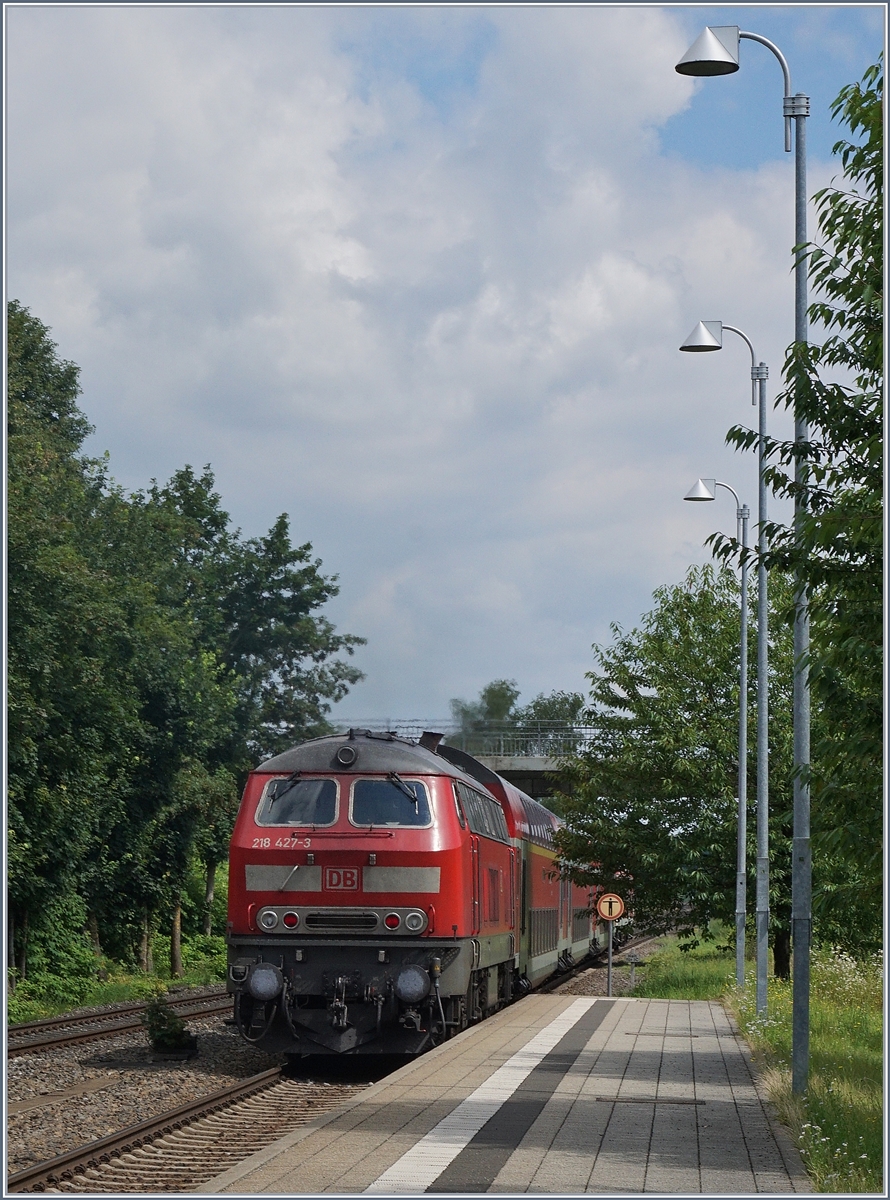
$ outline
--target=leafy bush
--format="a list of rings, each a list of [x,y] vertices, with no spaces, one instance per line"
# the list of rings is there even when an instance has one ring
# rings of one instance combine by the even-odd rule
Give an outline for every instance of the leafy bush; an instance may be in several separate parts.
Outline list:
[[[9,1024],[38,1020],[50,1013],[83,1004],[89,987],[89,981],[79,980],[80,988],[71,986],[71,982],[51,976],[37,975],[26,981],[17,982],[15,991],[8,994],[7,1003],[7,1017]]]
[[[157,994],[158,980],[151,976],[127,974],[119,965],[108,963],[108,979],[84,978],[66,978],[45,974],[36,975],[17,983],[15,991],[8,994],[7,1007],[7,1019],[10,1024],[40,1019],[69,1011],[73,1008],[147,999]]]
[[[147,1030],[151,1046],[157,1051],[174,1051],[182,1049],[190,1045],[192,1038],[186,1029],[184,1021],[169,1006],[163,995],[157,994],[148,1004],[140,1019]]]
[[[28,939],[28,977],[36,980],[57,977],[61,983],[73,978],[88,979],[95,976],[98,964],[88,936],[84,931],[87,917],[85,905],[80,897],[71,891],[54,897],[45,904],[40,923],[31,927]]]
[[[49,1011],[60,1011],[87,1004],[95,982],[94,977],[78,976],[62,977],[39,971],[24,981],[17,982],[15,992],[8,995],[8,1020],[13,1023],[39,1019]]]
[[[227,950],[224,937],[220,935],[207,935],[199,934],[184,940],[182,950],[184,971],[189,975],[195,974],[208,976],[207,982],[226,979],[227,966]]]
[[[181,944],[183,971],[183,981],[199,984],[212,983],[226,978],[226,949],[224,936],[196,934],[191,936],[183,936]],[[165,934],[156,934],[152,941],[152,950],[156,975],[165,980],[170,978],[170,937]]]

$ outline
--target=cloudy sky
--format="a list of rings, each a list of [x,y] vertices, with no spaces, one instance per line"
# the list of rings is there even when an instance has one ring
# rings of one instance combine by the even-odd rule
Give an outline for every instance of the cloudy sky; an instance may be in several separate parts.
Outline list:
[[[542,690],[583,688],[592,643],[609,639],[609,623],[635,624],[657,585],[680,580],[713,529],[734,530],[733,504],[683,505],[682,496],[699,474],[727,480],[756,507],[756,464],[723,445],[730,424],[753,421],[746,346],[728,333],[722,354],[681,356],[676,348],[700,317],[744,328],[771,369],[771,395],[793,330],[793,160],[783,152],[780,67],[766,48],[743,40],[738,75],[698,82],[676,75],[674,65],[705,24],[736,24],[777,41],[791,64],[793,88],[810,94],[810,193],[832,177],[830,100],[877,58],[883,41],[883,5],[690,6],[7,5],[7,290],[50,326],[62,355],[80,364],[92,453],[108,451],[116,480],[135,490],[185,464],[212,465],[225,506],[245,535],[262,534],[283,510],[342,588],[327,612],[340,629],[369,639],[356,658],[367,677],[338,708],[348,718],[437,717],[497,676],[516,679],[525,702]],[[788,414],[776,413],[771,428],[789,432]]]

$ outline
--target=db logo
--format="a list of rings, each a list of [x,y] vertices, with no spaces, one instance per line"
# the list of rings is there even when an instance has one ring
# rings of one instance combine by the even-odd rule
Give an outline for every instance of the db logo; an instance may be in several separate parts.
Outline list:
[[[359,873],[357,868],[324,868],[324,890],[358,890],[359,882]]]

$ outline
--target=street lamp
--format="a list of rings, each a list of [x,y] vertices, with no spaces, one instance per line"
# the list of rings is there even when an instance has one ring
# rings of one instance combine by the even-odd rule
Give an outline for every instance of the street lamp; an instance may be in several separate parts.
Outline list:
[[[740,670],[740,691],[738,745],[738,795],[736,905],[735,910],[736,932],[736,981],[739,988],[744,988],[745,979],[746,866],[747,812],[747,693],[748,568],[747,557],[743,552],[741,567]],[[683,500],[702,502],[715,500],[717,486],[730,491],[736,500],[737,536],[744,550],[747,550],[749,510],[747,505],[742,505],[736,492],[730,485],[716,480],[699,478]]]
[[[793,715],[794,741],[792,887],[793,998],[792,1025],[792,1090],[798,1094],[806,1090],[809,1058],[809,1017],[812,865],[810,839],[810,694],[808,670],[809,638],[808,592],[804,575],[799,567],[795,586]],[[708,27],[675,67],[678,73],[694,76],[712,76],[732,73],[739,69],[739,39],[749,39],[765,45],[777,58],[783,71],[784,89],[785,150],[791,152],[791,124],[795,125],[795,342],[802,344],[807,342],[806,119],[809,114],[809,98],[801,92],[792,96],[790,70],[779,48],[764,36],[740,30],[737,26]],[[795,408],[795,534],[799,546],[807,507],[803,487],[807,480],[806,448],[809,438],[808,422],[797,404]]]
[[[759,1014],[767,1008],[769,906],[769,832],[768,731],[768,604],[767,576],[764,560],[766,548],[767,491],[765,479],[766,398],[767,365],[757,362],[753,344],[743,331],[719,321],[698,322],[679,349],[685,352],[708,352],[721,350],[723,330],[739,335],[748,345],[751,357],[752,403],[759,403],[758,472],[758,590],[757,613],[757,734],[756,874],[756,1009]]]

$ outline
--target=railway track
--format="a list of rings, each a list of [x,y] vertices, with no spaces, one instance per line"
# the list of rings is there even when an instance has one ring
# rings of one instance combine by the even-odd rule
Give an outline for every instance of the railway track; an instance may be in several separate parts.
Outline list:
[[[6,1192],[85,1193],[188,1192],[295,1128],[343,1104],[367,1084],[324,1085],[288,1078],[280,1068],[274,1068],[66,1154],[9,1176]]]
[[[7,1056],[11,1057],[53,1049],[142,1029],[141,1014],[147,1009],[144,1002],[119,1007],[113,1010],[76,1016],[70,1015],[8,1026]],[[223,988],[202,995],[169,1000],[170,1007],[183,1018],[220,1014],[232,1010],[232,1001]]]
[[[593,966],[602,967],[604,962],[605,953],[595,956],[589,955],[580,962],[575,964],[567,971],[562,971],[534,990],[539,993],[550,993],[558,990],[577,976]],[[630,939],[614,951],[613,963],[617,962],[621,957],[629,951],[637,951],[650,943],[655,943],[662,940],[660,936],[642,935]]]

